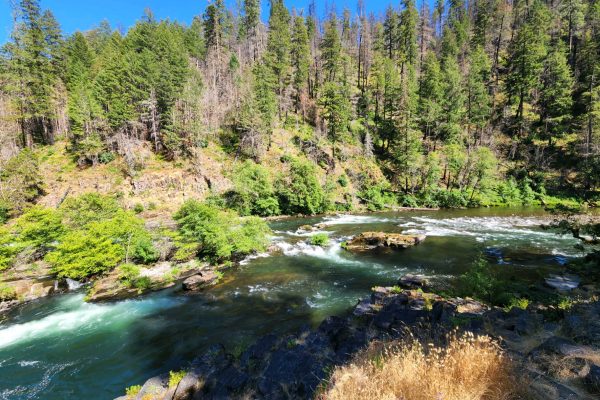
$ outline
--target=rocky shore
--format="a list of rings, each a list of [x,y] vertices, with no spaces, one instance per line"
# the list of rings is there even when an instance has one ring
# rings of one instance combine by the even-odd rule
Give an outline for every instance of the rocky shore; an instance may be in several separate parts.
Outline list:
[[[247,349],[238,357],[228,354],[225,348],[219,345],[211,347],[186,366],[184,378],[174,381],[166,374],[149,379],[136,394],[120,397],[119,400],[152,400],[227,399],[247,398],[258,399],[310,399],[321,390],[333,368],[351,361],[353,356],[373,342],[385,342],[411,336],[426,340],[442,340],[449,331],[457,330],[489,335],[500,339],[503,346],[517,367],[529,381],[532,398],[563,400],[597,398],[600,388],[600,302],[581,302],[559,317],[543,307],[515,308],[508,310],[488,307],[474,300],[457,298],[446,299],[435,294],[396,287],[374,288],[371,296],[359,302],[348,317],[329,317],[316,329],[307,328],[297,334],[281,337],[270,335],[263,337]],[[414,285],[415,277],[400,280]],[[557,372],[556,364],[567,370]]]

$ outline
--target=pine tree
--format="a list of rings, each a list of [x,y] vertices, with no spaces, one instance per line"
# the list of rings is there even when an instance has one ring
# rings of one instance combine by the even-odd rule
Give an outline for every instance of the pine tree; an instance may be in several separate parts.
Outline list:
[[[242,38],[251,38],[256,36],[259,23],[260,23],[260,0],[243,0],[243,15],[241,24],[240,29],[240,34]]]
[[[572,114],[572,108],[573,104],[572,93],[574,86],[574,80],[569,67],[564,45],[560,42],[554,44],[544,63],[544,69],[542,75],[542,82],[539,101],[540,113],[540,121],[542,125],[543,136],[548,140],[551,146],[553,138],[562,135],[568,127],[568,124]]]
[[[462,131],[461,124],[463,123],[465,112],[465,96],[462,85],[462,78],[459,65],[455,58],[451,57],[447,57],[443,63],[443,88],[442,107],[444,119],[442,126],[442,139],[446,142],[456,141],[460,138]]]
[[[185,46],[189,55],[194,58],[198,60],[204,59],[206,51],[206,44],[204,40],[203,27],[203,23],[199,17],[194,17],[191,26],[185,30],[184,36],[184,40]]]
[[[291,68],[290,52],[291,44],[291,33],[290,29],[291,17],[288,10],[282,0],[273,0],[271,4],[271,9],[269,21],[269,31],[266,54],[264,56],[265,62],[277,79],[276,92],[279,97],[280,109],[280,113],[282,112],[283,96],[285,89],[288,85],[290,80]]]
[[[525,22],[519,27],[514,38],[509,47],[507,86],[507,90],[512,100],[517,99],[517,108],[515,116],[521,130],[522,128],[524,105],[529,100],[533,90],[538,87],[540,82],[539,78],[543,68],[543,62],[547,53],[548,29],[549,17],[547,7],[539,0],[535,0],[528,13]]]
[[[340,141],[343,134],[347,132],[351,114],[351,106],[346,88],[334,82],[326,82],[323,87],[321,95],[319,99],[319,104],[323,110],[322,115],[326,123],[328,135],[332,141],[335,155],[335,144]]]
[[[443,96],[442,75],[437,57],[433,52],[428,52],[424,61],[421,77],[419,103],[419,114],[422,128],[425,137],[435,140],[438,138],[440,122],[442,118],[442,105],[441,103]]]
[[[403,10],[400,15],[399,31],[400,39],[401,39],[400,48],[402,55],[402,62],[407,63],[413,66],[416,66],[418,56],[417,35],[417,29],[419,18],[418,12],[415,6],[414,0],[402,0]]]
[[[334,82],[340,78],[340,74],[342,58],[342,47],[339,30],[338,29],[338,21],[336,15],[332,14],[330,19],[325,23],[325,31],[321,47],[322,68],[324,75],[325,82]]]
[[[293,84],[295,92],[295,103],[297,112],[300,110],[302,101],[306,94],[309,76],[310,54],[309,40],[305,22],[303,18],[296,16],[294,20],[294,26],[292,38],[291,53],[291,62],[293,69]],[[303,116],[305,113],[303,109]]]
[[[478,46],[469,54],[469,71],[466,77],[466,106],[467,128],[469,134],[470,128],[474,126],[476,135],[475,139],[481,140],[482,129],[488,124],[491,114],[491,104],[489,92],[487,85],[489,81],[491,64],[489,59],[482,47]]]

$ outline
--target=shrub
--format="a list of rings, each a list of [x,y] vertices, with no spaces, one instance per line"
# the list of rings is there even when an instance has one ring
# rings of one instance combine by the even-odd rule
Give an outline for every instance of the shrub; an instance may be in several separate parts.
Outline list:
[[[459,278],[459,291],[464,296],[474,297],[480,300],[491,303],[499,288],[499,282],[493,274],[487,261],[482,255],[479,258],[475,260],[467,272]]]
[[[515,179],[512,177],[507,180],[499,184],[496,189],[500,197],[502,202],[508,205],[517,205],[521,204],[521,193]]]
[[[102,195],[97,193],[88,193],[77,197],[69,198],[61,205],[60,209],[63,214],[65,224],[75,229],[81,228],[90,223],[102,221],[113,218],[122,209],[114,197]]]
[[[211,205],[192,200],[185,203],[174,216],[179,225],[180,240],[186,243],[197,243],[198,255],[214,262],[223,262],[235,257],[243,256],[258,251],[264,251],[268,243],[268,234],[271,232],[266,223],[259,218],[253,217],[242,219],[233,211],[223,211]]]
[[[384,183],[374,184],[363,184],[364,188],[359,194],[359,196],[363,202],[367,204],[367,209],[370,211],[376,211],[385,209],[388,206],[393,205],[396,203],[394,195],[391,192],[389,183],[385,182]]]
[[[525,298],[512,298],[506,308],[507,312],[514,308],[518,308],[524,310],[525,310],[529,307],[530,301],[529,299]]]
[[[289,215],[296,214],[314,215],[327,211],[328,207],[328,200],[322,186],[317,179],[315,166],[311,163],[305,161],[295,160],[291,163],[289,176],[280,178],[277,183],[277,190],[280,197],[279,202],[284,213]]]
[[[172,388],[176,387],[186,375],[186,371],[173,372],[175,371],[170,371],[169,374],[169,387]]]
[[[45,251],[47,250],[62,237],[65,232],[61,216],[56,210],[38,207],[33,207],[16,220],[14,231],[18,244],[24,247],[31,247]]]
[[[14,287],[8,285],[0,282],[0,301],[8,301],[15,300],[17,297],[16,291],[15,291]]]
[[[130,398],[134,398],[138,395],[142,388],[142,386],[140,385],[135,385],[128,387],[126,390],[126,396],[128,396]]]
[[[63,237],[55,250],[46,256],[46,260],[52,265],[53,269],[59,276],[74,279],[83,279],[91,276],[105,273],[113,269],[124,260],[144,263],[148,263],[158,259],[158,253],[152,243],[150,235],[146,230],[142,220],[130,213],[121,210],[113,218],[103,221],[90,223],[83,229],[72,231]]]
[[[236,189],[226,194],[225,198],[227,207],[234,209],[241,215],[245,216],[250,215],[269,216],[276,215],[280,213],[278,197],[276,197],[271,179],[268,170],[264,167],[255,163],[251,160],[247,160],[235,171],[233,180]]]
[[[11,267],[14,257],[18,252],[18,248],[14,242],[15,236],[6,228],[0,226],[0,272],[7,269]]]
[[[99,237],[95,232],[87,231],[74,231],[67,234],[55,250],[47,254],[45,258],[47,262],[51,264],[53,270],[60,278],[69,278],[77,280],[81,280],[94,275],[105,273],[113,269],[123,260],[125,253],[123,247],[117,244],[109,237],[101,235]]]
[[[338,178],[338,182],[341,187],[347,187],[349,183],[348,177],[346,175],[342,175]]]
[[[140,270],[139,266],[132,264],[126,263],[128,264],[123,264],[119,266],[119,279],[123,284],[125,286],[131,288],[135,287],[136,283],[140,276]]]
[[[138,203],[134,206],[133,210],[135,214],[139,214],[143,212],[145,208],[144,208],[143,204],[139,203]]]
[[[326,247],[329,243],[329,236],[324,233],[320,233],[313,236],[312,236],[310,241],[312,245],[317,246]]]
[[[38,160],[34,153],[28,149],[24,149],[17,155],[8,160],[4,165],[0,164],[0,203],[7,209],[4,213],[19,214],[39,197],[44,194],[44,189],[43,180],[39,170],[39,165]]]
[[[421,400],[440,399],[449,400],[480,399],[497,400],[515,398],[521,398],[521,389],[513,375],[509,360],[495,341],[487,336],[475,337],[471,334],[457,337],[449,337],[447,345],[436,345],[424,346],[417,342],[405,344],[392,343],[385,346],[382,351],[375,346],[360,355],[353,364],[336,368],[321,398],[328,400],[343,400],[400,399]]]
[[[447,191],[440,190],[437,194],[437,202],[441,208],[462,208],[467,206],[469,201],[468,200],[466,193],[457,190],[453,190]]]

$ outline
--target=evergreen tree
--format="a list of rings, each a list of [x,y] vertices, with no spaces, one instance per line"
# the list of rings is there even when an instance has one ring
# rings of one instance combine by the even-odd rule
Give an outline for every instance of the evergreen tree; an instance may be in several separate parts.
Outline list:
[[[310,51],[308,34],[304,18],[296,16],[294,20],[294,26],[292,38],[291,53],[291,62],[293,69],[293,84],[295,92],[295,103],[297,112],[300,110],[303,96],[305,98],[306,94],[309,76],[310,58]]]
[[[539,0],[535,0],[532,5],[523,24],[519,27],[513,40],[510,44],[508,59],[509,60],[507,81],[506,82],[508,93],[512,101],[516,98],[517,106],[515,117],[519,123],[521,130],[524,113],[524,103],[529,101],[533,90],[538,87],[540,82],[539,78],[543,69],[543,64],[547,51],[548,32],[549,17],[547,7]]]
[[[553,46],[544,63],[544,69],[542,75],[542,82],[539,101],[540,111],[540,121],[542,125],[543,137],[547,138],[551,146],[552,139],[563,134],[566,130],[571,116],[573,103],[572,98],[572,93],[574,85],[574,80],[570,71],[566,54],[563,45],[559,42]]]
[[[469,56],[469,71],[466,77],[466,106],[467,128],[469,131],[471,127],[475,127],[475,132],[481,139],[481,131],[489,122],[491,114],[491,104],[490,97],[487,85],[489,81],[491,64],[489,59],[482,47],[478,46],[473,50]]]
[[[271,4],[271,9],[269,21],[269,32],[266,53],[264,57],[267,65],[272,71],[277,80],[276,90],[279,97],[280,107],[280,114],[282,106],[282,99],[285,89],[289,83],[291,71],[290,49],[291,47],[291,33],[290,29],[291,17],[288,10],[282,0],[273,0]]]
[[[426,138],[437,139],[439,134],[439,126],[442,119],[442,101],[443,95],[442,74],[439,63],[436,56],[433,52],[429,52],[425,57],[422,71],[419,98],[419,112],[422,129]]]
[[[339,30],[338,29],[338,21],[336,15],[332,14],[331,18],[326,22],[323,40],[321,46],[321,55],[323,66],[324,77],[326,82],[334,82],[340,78],[340,74],[342,57],[342,47]]]

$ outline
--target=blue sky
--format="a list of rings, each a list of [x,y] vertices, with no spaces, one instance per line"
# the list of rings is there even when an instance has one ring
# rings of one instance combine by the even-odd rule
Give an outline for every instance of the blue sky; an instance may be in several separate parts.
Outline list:
[[[69,34],[79,30],[86,30],[97,25],[100,21],[107,19],[113,27],[127,29],[143,14],[144,9],[148,7],[152,9],[157,18],[168,18],[188,23],[194,15],[202,14],[209,0],[41,0],[42,7],[50,9],[55,14],[65,33]],[[10,35],[12,20],[9,0],[0,0],[0,43],[4,43]],[[357,0],[338,0],[320,1],[316,0],[319,13],[324,13],[326,3],[335,5],[339,12],[346,7],[355,12]],[[398,4],[400,0],[365,0],[364,2],[369,11],[378,12],[383,11],[389,3]],[[287,7],[307,8],[309,0],[285,0]],[[268,0],[262,0],[265,17],[268,7]],[[227,4],[235,4],[236,0],[227,0]]]

